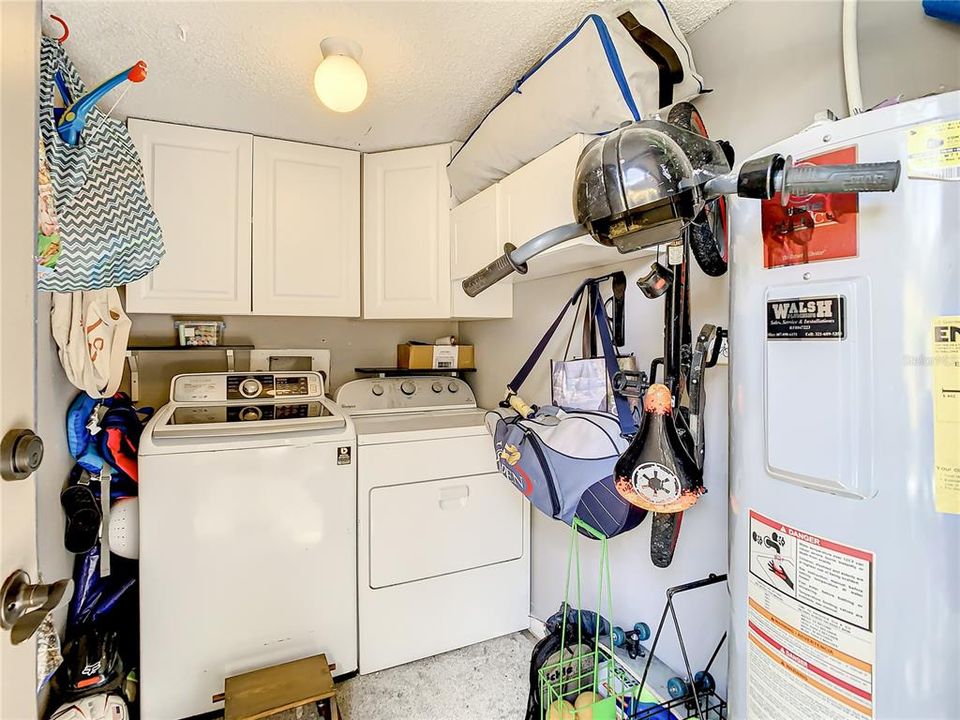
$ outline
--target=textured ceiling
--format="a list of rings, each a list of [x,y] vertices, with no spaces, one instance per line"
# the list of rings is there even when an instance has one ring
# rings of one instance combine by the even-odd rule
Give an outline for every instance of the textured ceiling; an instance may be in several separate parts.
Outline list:
[[[131,116],[219,128],[370,151],[463,139],[520,74],[568,33],[585,13],[601,8],[616,9],[630,3],[597,0],[362,2],[294,2],[277,0],[250,2],[171,2],[43,0],[44,15],[56,14],[68,21],[72,33],[65,47],[90,88],[141,58],[148,63],[149,75],[145,84],[132,86],[113,111],[116,118]],[[360,43],[364,50],[361,61],[369,80],[368,100],[357,111],[343,116],[328,110],[317,99],[312,88],[312,75],[320,59],[319,41],[326,36],[346,36]],[[664,0],[680,28],[689,33],[733,0]],[[44,33],[58,37],[60,27],[45,17]],[[116,89],[100,105],[108,109],[121,93]]]

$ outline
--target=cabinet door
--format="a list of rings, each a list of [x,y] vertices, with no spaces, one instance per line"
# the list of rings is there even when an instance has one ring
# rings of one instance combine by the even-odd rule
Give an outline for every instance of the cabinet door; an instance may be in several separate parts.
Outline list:
[[[252,137],[246,134],[131,119],[127,128],[142,157],[146,188],[163,230],[166,253],[159,266],[145,278],[127,286],[127,309],[130,313],[249,314],[251,310],[251,225]]]
[[[461,281],[493,260],[504,251],[499,217],[500,187],[495,184],[451,210],[451,279],[452,314],[456,318],[495,318],[512,317],[513,305],[513,289],[511,280],[504,280],[485,291],[475,298],[471,298],[462,290]]]
[[[451,313],[450,290],[449,202],[450,191],[445,169],[450,157],[450,145],[432,146],[364,155],[363,210],[363,315],[367,318],[449,318]]]
[[[253,311],[259,315],[360,316],[360,154],[354,151],[268,139],[254,138],[253,233]]]
[[[584,135],[575,135],[506,177],[499,183],[501,196],[501,217],[503,242],[509,242],[519,247],[536,236],[555,227],[574,222],[573,207],[573,193],[576,165],[585,141]]]

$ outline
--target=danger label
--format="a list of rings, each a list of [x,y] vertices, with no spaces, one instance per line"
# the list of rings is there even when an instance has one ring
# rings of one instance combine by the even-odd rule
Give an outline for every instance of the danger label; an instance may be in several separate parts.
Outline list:
[[[748,718],[761,720],[806,720],[817,717],[863,720],[874,716],[874,673],[875,633],[873,627],[874,555],[800,530],[751,511],[748,595]]]
[[[773,300],[767,302],[767,339],[776,340],[841,339],[845,337],[845,299],[841,296],[820,296],[816,297],[792,298]]]

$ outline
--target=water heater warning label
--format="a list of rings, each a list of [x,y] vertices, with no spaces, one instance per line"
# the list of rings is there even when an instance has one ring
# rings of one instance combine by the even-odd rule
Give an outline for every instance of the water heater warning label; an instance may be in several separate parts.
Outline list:
[[[750,511],[750,545],[748,595],[748,698],[747,717],[751,720],[806,720],[820,718],[861,720],[874,717],[874,675],[875,631],[873,625],[874,554],[818,537]]]
[[[932,329],[933,349],[933,378],[932,389],[934,408],[935,491],[935,505],[938,512],[960,514],[960,316],[935,318]]]

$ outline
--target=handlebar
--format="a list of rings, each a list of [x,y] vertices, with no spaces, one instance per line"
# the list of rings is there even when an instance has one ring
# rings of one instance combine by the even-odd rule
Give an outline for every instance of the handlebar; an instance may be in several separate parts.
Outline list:
[[[586,234],[587,230],[582,224],[572,223],[548,230],[517,248],[508,242],[504,247],[504,254],[477,272],[462,281],[462,288],[469,297],[475,297],[494,284],[516,272],[524,275],[527,271],[526,264],[528,260],[550,248],[566,241]]]
[[[475,297],[484,290],[515,272],[522,274],[527,272],[526,264],[515,264],[510,255],[517,250],[514,245],[507,243],[504,247],[504,254],[499,257],[477,272],[463,280],[462,287],[465,293],[470,297]]]
[[[876,163],[862,163],[835,165],[795,165],[791,157],[774,154],[746,161],[739,170],[709,179],[704,185],[704,194],[707,200],[723,195],[736,194],[744,198],[771,199],[779,192],[784,205],[791,197],[822,193],[884,192],[896,190],[900,174],[900,161]]]
[[[900,162],[860,163],[837,165],[794,165],[792,158],[775,154],[748,160],[739,170],[713,177],[702,184],[703,199],[708,200],[733,193],[745,198],[769,199],[780,193],[782,205],[786,205],[792,196],[800,196],[822,193],[888,192],[897,189],[901,170]],[[469,297],[475,297],[488,288],[516,272],[522,274],[527,272],[527,260],[559,244],[588,233],[584,224],[572,223],[542,233],[518,248],[509,243],[504,246],[504,254],[462,281],[462,288]],[[647,212],[647,207],[637,207],[632,212]]]
[[[781,194],[781,201],[785,206],[792,195],[800,196],[818,193],[841,193],[884,192],[896,190],[900,174],[900,162],[862,163],[834,165],[794,165],[792,159],[788,157],[782,170],[774,173],[774,186]]]

